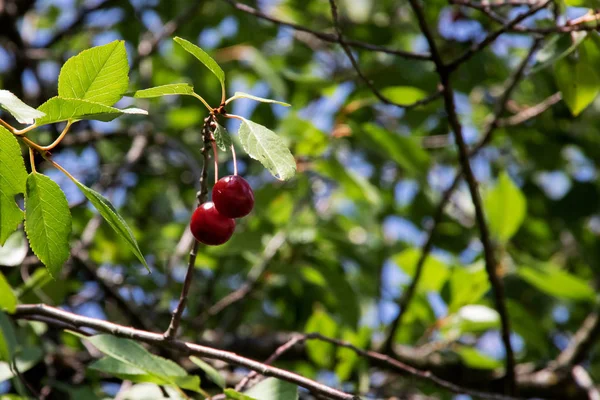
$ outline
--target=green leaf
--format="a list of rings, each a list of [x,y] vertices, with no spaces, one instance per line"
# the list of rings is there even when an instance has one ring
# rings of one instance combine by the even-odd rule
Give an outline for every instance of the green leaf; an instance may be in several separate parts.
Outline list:
[[[222,86],[224,86],[225,76],[223,71],[213,58],[209,56],[206,52],[199,47],[188,41],[184,39],[179,37],[175,37],[174,41],[179,44],[182,48],[195,57],[209,69],[220,81]]]
[[[502,172],[494,188],[485,194],[484,204],[490,230],[493,236],[498,240],[502,242],[506,242],[517,232],[523,221],[526,215],[526,199],[518,187],[515,185],[506,172]]]
[[[82,99],[112,107],[121,98],[128,88],[129,82],[128,76],[129,68],[124,40],[119,40],[101,46],[90,48],[67,60],[61,69],[58,81],[58,95],[63,98]]]
[[[536,63],[531,69],[530,74],[534,73],[553,65],[557,62],[573,52],[587,36],[587,32],[573,32],[573,35],[567,35],[557,34],[547,41],[545,46],[537,53],[536,59]]]
[[[367,204],[377,209],[381,208],[382,202],[380,191],[367,179],[355,172],[348,169],[335,158],[317,160],[313,165],[314,170],[331,179],[335,184],[339,185],[341,190],[345,196],[349,197],[358,203]]]
[[[94,206],[113,230],[117,233],[119,237],[123,239],[130,249],[138,259],[146,268],[150,272],[151,272],[147,263],[131,230],[126,222],[117,211],[110,201],[102,195],[94,190],[84,185],[73,177],[74,176],[67,175],[79,188],[85,196]]]
[[[24,231],[18,230],[11,234],[6,241],[0,248],[0,265],[13,267],[21,265],[21,264],[27,255],[29,247],[25,239]],[[23,214],[21,212],[21,219],[23,218]]]
[[[336,374],[341,381],[345,381],[350,379],[352,372],[360,361],[361,357],[356,352],[351,349],[343,347],[339,347],[336,354],[338,362],[335,369]],[[346,341],[359,348],[367,348],[371,338],[372,333],[370,327],[363,326],[356,332],[346,329],[342,332],[342,340]]]
[[[184,389],[191,390],[196,392],[200,392],[200,380],[198,376],[193,376],[187,375],[183,369],[185,375],[175,375],[159,376],[147,373],[142,369],[134,365],[128,364],[111,357],[107,356],[92,363],[89,368],[117,377],[121,379],[140,383],[144,382],[153,383],[160,385],[174,385]],[[157,363],[161,363],[165,361],[170,361],[160,357],[152,355]]]
[[[170,384],[191,390],[198,391],[200,382],[199,377],[193,377],[188,375],[186,371],[174,362],[152,354],[138,343],[132,340],[120,338],[110,335],[102,334],[84,338],[100,351],[109,357],[101,360],[95,364],[95,369],[99,369],[109,373],[122,374],[132,377],[137,375],[150,377],[148,379],[160,380],[166,384]]]
[[[407,86],[395,86],[393,87],[387,87],[381,90],[381,94],[390,100],[396,103],[404,105],[410,105],[427,97],[428,95],[426,92],[418,88]]]
[[[245,392],[245,394],[254,398],[262,400],[298,400],[299,396],[297,386],[291,383],[275,378],[267,378],[257,384]]]
[[[468,267],[456,267],[452,270],[452,274],[450,278],[450,296],[449,313],[452,314],[458,311],[462,306],[474,303],[480,300],[490,289],[490,285],[484,263],[483,260]]]
[[[405,137],[393,132],[388,131],[368,122],[362,126],[366,134],[365,138],[373,143],[376,150],[388,157],[404,169],[411,173],[421,175],[426,174],[430,159],[429,154],[422,148],[420,138]]]
[[[224,393],[225,394],[227,399],[236,400],[259,400],[236,391],[233,389],[226,389],[225,388]]]
[[[194,89],[193,85],[185,83],[180,83],[178,84],[169,84],[146,89],[135,91],[131,96],[135,98],[150,98],[173,95],[191,95],[194,93]]]
[[[79,99],[71,99],[56,97],[52,97],[38,108],[47,114],[45,116],[36,120],[37,125],[42,125],[71,120],[72,121],[87,119],[103,121],[111,121],[124,114],[135,114],[148,115],[145,110],[134,108],[119,109],[101,104]]]
[[[8,90],[0,90],[0,106],[7,111],[21,124],[33,124],[35,119],[43,117],[44,113],[29,106],[23,102],[16,96]]]
[[[0,271],[0,308],[7,312],[11,314],[15,312],[17,303],[17,299],[14,293],[12,288],[6,279],[4,275]]]
[[[0,126],[0,245],[4,245],[8,237],[12,234],[23,219],[23,212],[17,205],[15,201],[15,195],[25,192],[25,183],[27,179],[27,173],[24,163],[19,144],[14,136],[7,130]]]
[[[53,278],[57,279],[63,265],[70,256],[70,245],[69,240],[72,228],[70,209],[65,195],[59,186],[47,176],[33,172],[27,179],[25,201],[26,208],[25,213],[25,227],[31,248],[36,255],[44,264]]]
[[[25,373],[41,361],[43,357],[44,353],[42,349],[38,347],[27,347],[20,350],[16,356],[14,364],[16,365],[16,369],[21,373]],[[15,376],[14,370],[11,367],[8,362],[0,362],[0,382],[8,380]]]
[[[327,313],[320,308],[316,308],[306,323],[304,331],[307,333],[319,333],[325,336],[331,337],[335,337],[338,329],[337,324]],[[309,340],[306,344],[308,356],[311,360],[320,367],[327,368],[332,364],[335,348],[332,344],[317,340]]]
[[[214,368],[209,364],[197,357],[191,355],[190,360],[201,369],[206,374],[208,378],[218,386],[225,389],[226,383],[225,378]]]
[[[292,105],[287,103],[271,99],[263,98],[255,96],[242,92],[235,92],[233,96],[229,99],[226,102],[226,104],[234,100],[242,98],[245,98],[265,103],[272,103],[281,105],[286,107],[290,107]]]
[[[457,329],[461,334],[466,333],[476,333],[483,332],[490,329],[494,329],[500,327],[500,318],[497,311],[484,305],[473,304],[469,305],[466,305],[459,309],[457,313],[453,314],[447,325],[447,329]]]
[[[12,322],[4,312],[0,311],[0,360],[8,363],[12,363],[17,349],[17,341],[15,331]]]
[[[232,143],[231,137],[230,137],[229,133],[226,128],[221,125],[217,123],[216,129],[213,134],[217,145],[222,151],[227,151],[231,147]]]
[[[574,116],[579,115],[596,97],[600,91],[600,77],[596,71],[596,67],[598,59],[598,48],[594,40],[588,34],[588,38],[582,42],[578,49],[577,57],[566,57],[560,60],[555,64],[554,73],[557,85],[562,94],[562,97]]]
[[[449,269],[444,263],[432,255],[428,255],[424,263],[421,278],[417,290],[425,292],[430,291],[439,291],[445,283],[449,275]],[[393,261],[407,274],[411,277],[414,277],[416,270],[418,260],[421,254],[421,250],[414,248],[409,248],[394,256]]]
[[[502,366],[502,362],[489,356],[482,353],[476,349],[464,346],[459,346],[456,351],[461,357],[463,361],[467,366],[478,369],[494,369],[498,368]]]
[[[272,175],[281,180],[287,180],[294,176],[296,169],[296,163],[294,158],[282,139],[272,131],[263,126],[246,119],[242,119],[242,123],[239,130],[239,136],[241,144],[251,158],[258,160],[270,171]]]
[[[538,263],[535,267],[525,266],[518,267],[517,272],[519,276],[530,284],[546,294],[560,298],[573,300],[586,301],[593,301],[595,298],[595,291],[586,281],[574,275],[562,270],[556,265],[548,263]]]

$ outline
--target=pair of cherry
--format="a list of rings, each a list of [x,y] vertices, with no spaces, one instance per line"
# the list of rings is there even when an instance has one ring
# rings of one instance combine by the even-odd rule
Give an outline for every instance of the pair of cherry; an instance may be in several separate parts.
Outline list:
[[[200,205],[194,212],[191,219],[190,228],[193,235],[200,242],[207,245],[220,245],[226,243],[231,237],[235,229],[236,223],[234,218],[239,218],[248,215],[253,208],[254,202],[254,197],[252,189],[246,180],[236,174],[219,179],[214,186],[212,194],[212,201]]]

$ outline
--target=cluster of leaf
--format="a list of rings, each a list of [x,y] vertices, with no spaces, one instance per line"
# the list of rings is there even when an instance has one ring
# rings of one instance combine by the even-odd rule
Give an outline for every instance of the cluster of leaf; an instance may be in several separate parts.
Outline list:
[[[129,69],[124,42],[117,41],[84,51],[68,60],[61,69],[58,82],[58,96],[49,99],[36,110],[31,108],[7,91],[0,91],[0,105],[22,123],[32,124],[36,127],[66,121],[69,126],[78,121],[87,119],[110,121],[123,114],[147,114],[142,110],[133,108],[119,109],[112,106],[123,97],[129,85]],[[0,126],[0,140],[2,147],[0,154],[0,245],[4,243],[23,220],[23,213],[14,200],[17,194],[25,194],[25,227],[31,248],[39,259],[44,263],[53,277],[57,278],[70,253],[71,214],[65,194],[55,182],[34,170],[28,175],[26,171],[20,147],[15,135],[5,128]],[[109,224],[128,245],[141,262],[147,267],[146,262],[132,233],[125,221],[117,212],[108,199],[67,174]],[[48,156],[43,150],[41,155]]]

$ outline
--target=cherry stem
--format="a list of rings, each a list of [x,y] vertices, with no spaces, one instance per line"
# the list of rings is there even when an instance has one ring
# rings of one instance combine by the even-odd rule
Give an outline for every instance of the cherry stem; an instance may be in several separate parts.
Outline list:
[[[19,130],[15,128],[8,123],[1,119],[0,120],[0,125],[2,125],[3,126],[13,134],[17,136],[19,136],[23,135],[38,126],[35,123],[23,129]]]
[[[35,173],[37,172],[35,165],[34,150],[32,147],[29,147],[29,153],[31,168],[32,172]]]
[[[237,176],[238,174],[237,162],[235,148],[234,150],[234,146],[232,143],[231,148],[233,160],[234,174],[234,176]]]
[[[211,142],[213,150],[214,158],[214,163],[215,169],[214,167],[215,180],[215,184],[217,183],[218,179],[218,152],[217,148],[216,143],[213,139]]]

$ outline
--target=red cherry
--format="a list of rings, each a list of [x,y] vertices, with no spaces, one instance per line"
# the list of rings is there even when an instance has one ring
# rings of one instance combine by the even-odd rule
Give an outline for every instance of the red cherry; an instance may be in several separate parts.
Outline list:
[[[215,207],[213,202],[206,202],[198,207],[194,212],[191,218],[190,229],[195,238],[200,242],[207,245],[220,245],[226,243],[231,237],[235,229],[235,220],[231,218],[226,217],[219,213]]]
[[[212,199],[218,211],[223,215],[230,218],[239,218],[247,215],[252,211],[254,203],[254,197],[252,189],[246,180],[238,175],[224,177],[217,182],[213,188]]]

